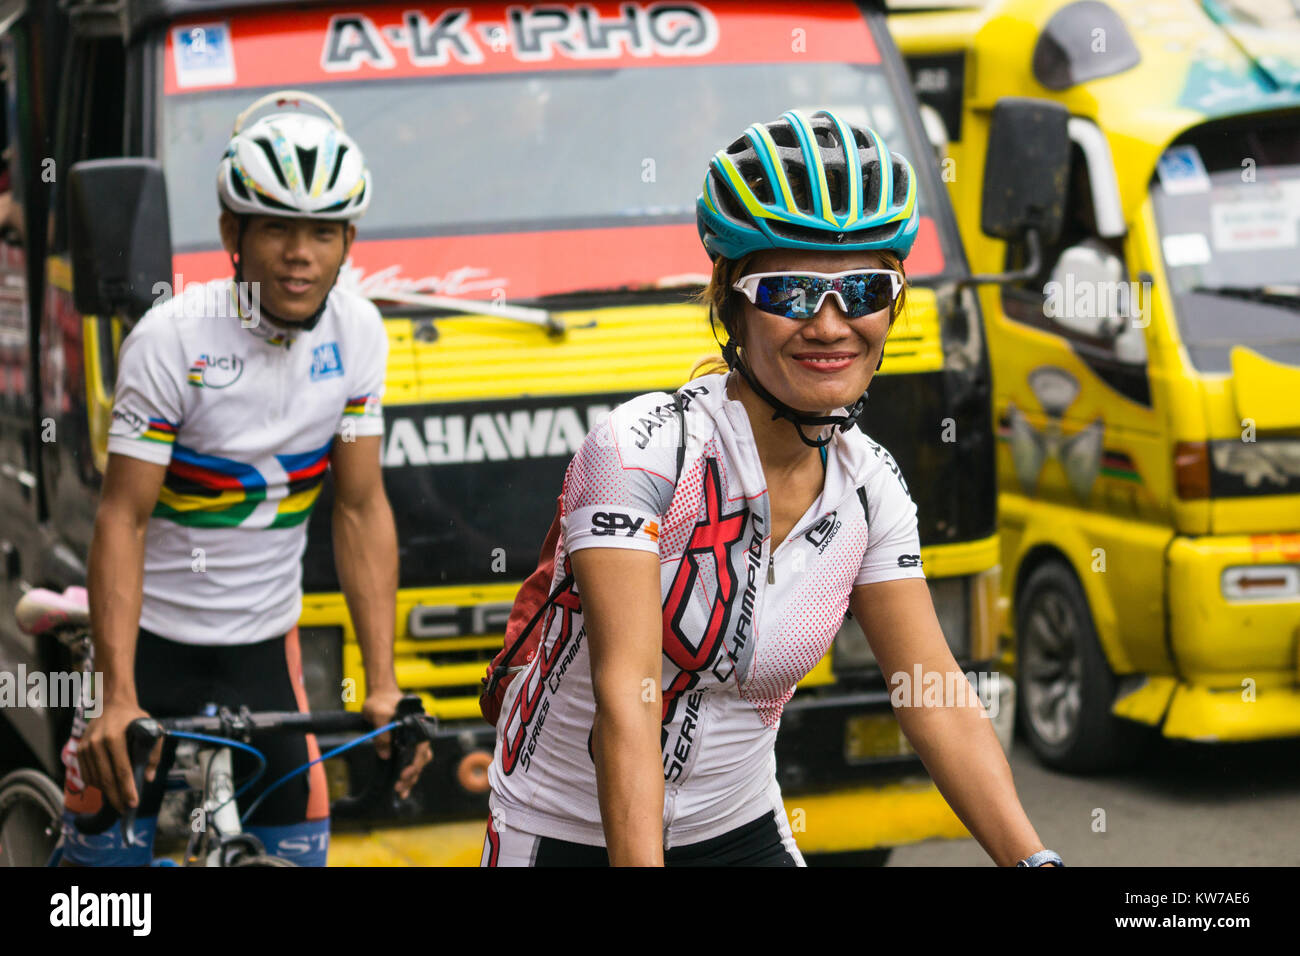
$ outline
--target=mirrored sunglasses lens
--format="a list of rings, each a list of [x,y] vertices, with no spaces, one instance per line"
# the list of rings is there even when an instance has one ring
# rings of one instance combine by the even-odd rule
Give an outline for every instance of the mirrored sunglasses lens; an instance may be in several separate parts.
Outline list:
[[[893,290],[892,279],[888,274],[878,273],[864,273],[842,278],[838,283],[851,317],[860,317],[878,312],[890,306],[893,299]]]
[[[774,276],[762,279],[758,282],[755,300],[755,305],[762,310],[777,315],[790,318],[803,318],[812,314],[812,310],[819,299],[825,281],[809,276]]]

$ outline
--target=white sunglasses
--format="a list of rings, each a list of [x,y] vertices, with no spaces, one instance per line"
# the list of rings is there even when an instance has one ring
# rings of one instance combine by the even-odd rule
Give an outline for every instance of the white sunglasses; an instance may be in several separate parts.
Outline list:
[[[891,306],[903,287],[903,276],[893,269],[856,269],[832,274],[807,271],[787,271],[754,273],[744,276],[733,284],[734,289],[743,293],[750,302],[762,311],[783,317],[804,319],[814,317],[820,309],[826,295],[833,293],[846,317],[857,318],[875,313]],[[889,276],[888,290],[876,276]]]

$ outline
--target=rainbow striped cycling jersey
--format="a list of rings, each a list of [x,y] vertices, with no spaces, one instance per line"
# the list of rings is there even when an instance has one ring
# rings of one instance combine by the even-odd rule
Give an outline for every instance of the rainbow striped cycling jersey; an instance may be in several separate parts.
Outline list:
[[[365,298],[335,287],[319,322],[310,330],[284,331],[264,320],[240,319],[229,279],[189,286],[184,294],[152,308],[123,340],[107,451],[167,466],[147,532],[141,627],[179,641],[197,644],[242,644],[283,633],[295,624],[301,609],[301,559],[306,541],[306,523],[322,486],[335,436],[380,436],[383,428],[381,402],[387,355],[387,336],[379,311]]]

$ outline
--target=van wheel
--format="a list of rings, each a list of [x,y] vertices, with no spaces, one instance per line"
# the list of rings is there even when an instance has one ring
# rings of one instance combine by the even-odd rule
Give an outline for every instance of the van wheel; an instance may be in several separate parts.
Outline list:
[[[1084,592],[1071,570],[1059,562],[1048,562],[1032,572],[1016,601],[1016,633],[1018,686],[1017,723],[1036,755],[1044,765],[1073,773],[1118,769],[1136,762],[1151,736],[1150,729],[1110,714],[1118,683],[1102,653]]]

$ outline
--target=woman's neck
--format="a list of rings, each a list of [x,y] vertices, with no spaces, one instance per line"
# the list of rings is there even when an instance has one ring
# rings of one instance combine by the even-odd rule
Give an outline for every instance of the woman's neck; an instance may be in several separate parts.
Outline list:
[[[760,459],[765,472],[789,473],[797,470],[819,456],[818,449],[804,443],[795,431],[795,426],[786,418],[773,418],[773,408],[754,391],[740,374],[732,373],[727,378],[727,397],[741,401],[748,416]],[[816,426],[805,426],[805,434],[813,438],[817,437]]]

